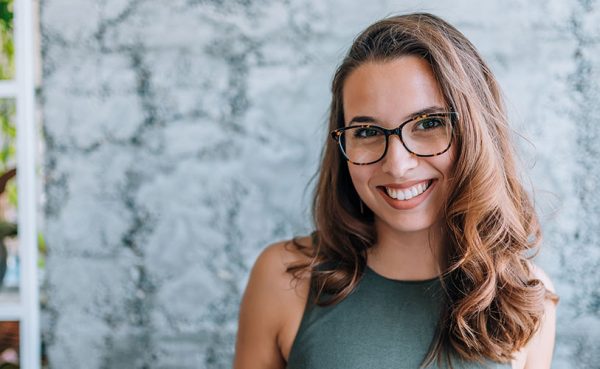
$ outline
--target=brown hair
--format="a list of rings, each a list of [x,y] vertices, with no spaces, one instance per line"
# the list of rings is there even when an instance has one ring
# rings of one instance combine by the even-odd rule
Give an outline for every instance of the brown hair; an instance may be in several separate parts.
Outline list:
[[[385,18],[370,26],[356,38],[333,78],[329,123],[329,131],[344,126],[342,95],[345,80],[352,71],[366,62],[385,62],[402,56],[413,55],[425,59],[431,67],[448,105],[453,107],[460,117],[455,127],[456,165],[443,213],[446,227],[448,267],[440,278],[446,294],[437,332],[423,366],[443,357],[450,361],[450,352],[468,361],[481,361],[486,358],[499,362],[510,362],[513,353],[523,347],[539,328],[543,312],[543,304],[546,296],[558,302],[558,296],[545,289],[541,281],[533,277],[529,261],[539,250],[541,231],[532,203],[518,176],[506,114],[499,87],[491,72],[474,47],[461,32],[440,18],[425,12]],[[375,244],[377,237],[373,222],[373,213],[365,207],[364,215],[360,209],[360,199],[352,184],[347,164],[332,139],[326,140],[312,206],[315,228],[312,246],[303,245],[295,238],[292,243],[310,257],[310,262],[288,266],[288,271],[297,278],[302,271],[310,271],[312,289],[316,292],[314,302],[324,306],[340,302],[356,287],[365,270],[367,249]],[[331,296],[326,302],[319,298],[324,293]]]

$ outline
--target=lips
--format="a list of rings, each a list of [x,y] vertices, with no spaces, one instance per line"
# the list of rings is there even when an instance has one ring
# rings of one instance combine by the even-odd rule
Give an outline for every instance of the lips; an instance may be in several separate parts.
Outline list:
[[[432,180],[418,182],[418,183],[409,187],[405,187],[399,188],[395,186],[385,186],[386,193],[392,198],[398,200],[405,201],[417,196],[425,192],[432,182]]]
[[[377,186],[378,192],[390,206],[398,210],[404,210],[411,209],[417,206],[427,198],[432,191],[438,181],[434,179],[429,179],[427,180],[423,180],[407,182],[400,184],[388,184],[384,186]]]

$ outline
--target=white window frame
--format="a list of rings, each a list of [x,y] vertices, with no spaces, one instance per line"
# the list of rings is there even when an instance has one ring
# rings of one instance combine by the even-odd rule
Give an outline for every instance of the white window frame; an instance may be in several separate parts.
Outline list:
[[[3,303],[0,307],[0,320],[19,321],[20,333],[20,367],[24,369],[40,369],[41,362],[40,310],[39,306],[37,226],[36,222],[37,212],[36,159],[37,135],[35,122],[34,67],[34,59],[35,55],[34,42],[34,0],[14,0],[14,13],[15,79],[10,81],[0,81],[0,98],[14,98],[16,103],[17,162],[18,214],[18,229],[20,270],[19,283],[19,300]]]

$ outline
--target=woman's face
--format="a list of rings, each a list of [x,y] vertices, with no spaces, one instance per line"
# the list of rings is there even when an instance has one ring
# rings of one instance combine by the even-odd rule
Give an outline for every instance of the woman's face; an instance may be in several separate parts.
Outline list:
[[[362,200],[374,213],[376,225],[402,233],[423,231],[440,222],[440,211],[448,194],[448,180],[452,170],[454,161],[454,145],[442,155],[430,157],[416,157],[409,153],[402,144],[398,136],[390,136],[387,152],[383,159],[375,163],[367,165],[357,165],[347,162],[354,187]],[[422,59],[414,56],[405,56],[391,61],[381,62],[368,62],[355,69],[346,79],[343,90],[343,100],[345,123],[347,127],[354,117],[372,117],[372,123],[392,130],[419,112],[432,108],[438,112],[448,111],[439,86],[428,63]],[[410,199],[399,200],[405,197]]]

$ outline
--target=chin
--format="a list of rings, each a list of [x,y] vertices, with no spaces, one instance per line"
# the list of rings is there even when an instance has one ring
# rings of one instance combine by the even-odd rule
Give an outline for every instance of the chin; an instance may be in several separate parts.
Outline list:
[[[405,217],[397,217],[394,219],[387,219],[384,217],[380,217],[376,216],[376,221],[378,221],[385,224],[385,226],[396,232],[401,233],[410,233],[427,231],[429,229],[437,223],[433,218],[429,219],[421,219],[421,222],[414,218],[410,219],[406,219]]]

